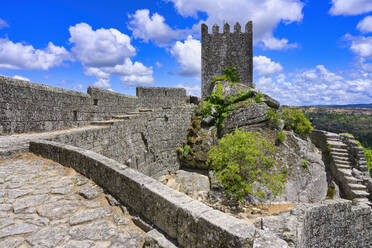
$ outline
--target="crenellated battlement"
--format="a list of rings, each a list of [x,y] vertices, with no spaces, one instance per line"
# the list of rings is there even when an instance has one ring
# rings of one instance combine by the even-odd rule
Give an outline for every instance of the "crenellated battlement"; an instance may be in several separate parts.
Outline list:
[[[230,27],[231,26],[227,23],[224,24],[223,27],[222,33],[219,32],[220,26],[216,24],[215,23],[212,27],[212,31],[213,32],[209,33],[208,27],[206,24],[202,24],[201,29],[201,31],[202,35],[213,34],[225,34],[238,33],[242,33],[242,30],[241,25],[238,21],[234,26],[233,32],[231,32]],[[250,21],[246,23],[244,33],[252,33],[252,21]]]
[[[231,31],[229,23],[225,23],[223,26],[222,32],[220,32],[220,26],[216,24],[213,25],[211,29],[211,33],[209,33],[209,27],[205,24],[201,24],[202,44],[202,96],[203,98],[207,96],[211,93],[213,86],[210,81],[217,76],[221,76],[222,70],[228,66],[233,66],[237,68],[240,74],[241,81],[240,83],[252,86],[253,76],[253,55],[252,20],[246,23],[244,32],[242,32],[242,27],[238,21],[234,26],[233,31]]]

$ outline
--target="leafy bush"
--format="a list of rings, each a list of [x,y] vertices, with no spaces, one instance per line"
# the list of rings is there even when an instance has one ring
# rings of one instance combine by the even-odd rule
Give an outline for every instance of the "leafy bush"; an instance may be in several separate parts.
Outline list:
[[[236,83],[240,81],[240,76],[238,70],[233,66],[229,66],[231,67],[225,67],[222,72],[223,74],[222,76],[218,76],[211,80],[212,84],[213,84],[218,81],[229,81],[233,83]]]
[[[263,93],[259,92],[258,92],[255,97],[255,99],[256,103],[260,103],[263,102],[262,97],[263,99]]]
[[[280,118],[279,114],[273,109],[271,108],[267,111],[266,116],[269,120],[271,124],[272,124],[276,127],[278,127],[280,124]]]
[[[277,134],[277,139],[279,143],[283,143],[284,142],[286,137],[284,131],[279,131]]]
[[[302,111],[297,109],[289,109],[287,108],[282,111],[281,116],[282,118],[285,122],[285,128],[288,129],[294,130],[294,132],[303,137],[307,137],[313,130],[313,128],[310,121],[306,118]]]
[[[232,196],[238,200],[243,200],[246,195],[249,194],[260,197],[266,197],[262,190],[254,188],[254,183],[258,182],[264,185],[276,196],[282,192],[287,176],[287,170],[278,171],[274,169],[275,163],[273,156],[275,152],[275,147],[269,143],[266,139],[261,137],[257,132],[247,132],[237,129],[233,133],[227,134],[219,140],[217,145],[213,146],[208,153],[208,159],[207,163],[216,173],[217,177],[225,188],[227,194]]]
[[[191,147],[189,145],[185,145],[184,149],[183,150],[183,156],[185,157],[189,154]]]
[[[367,162],[367,164],[369,171],[369,172],[372,177],[372,149],[368,148],[364,148],[364,151]]]

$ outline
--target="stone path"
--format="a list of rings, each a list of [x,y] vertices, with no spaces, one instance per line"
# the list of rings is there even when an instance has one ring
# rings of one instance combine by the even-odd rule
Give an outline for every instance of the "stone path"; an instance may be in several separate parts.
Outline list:
[[[102,189],[86,178],[77,173],[72,169],[48,160],[43,159],[32,154],[27,153],[17,158],[0,161],[0,248],[51,247],[75,248],[136,247],[142,247],[145,239],[144,231],[135,226],[125,208],[119,205],[113,197],[103,194]]]
[[[59,135],[63,135],[72,133],[76,132],[80,132],[85,130],[100,129],[104,128],[104,126],[89,125],[89,126],[78,127],[74,128],[46,132],[38,133],[32,133],[16,134],[10,135],[0,136],[0,159],[3,159],[11,157],[21,152],[28,152],[29,142],[34,140],[52,138]]]

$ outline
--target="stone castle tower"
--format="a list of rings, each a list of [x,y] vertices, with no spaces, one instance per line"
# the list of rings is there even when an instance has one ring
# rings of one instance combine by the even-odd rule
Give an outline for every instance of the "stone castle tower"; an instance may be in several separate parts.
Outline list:
[[[226,23],[223,28],[223,33],[219,33],[219,26],[215,24],[212,28],[212,33],[208,34],[208,26],[204,24],[201,25],[202,45],[202,63],[201,61],[202,69],[202,97],[204,98],[210,94],[213,88],[211,81],[214,77],[222,75],[222,70],[228,66],[233,66],[238,69],[240,76],[240,83],[250,86],[252,86],[253,76],[253,52],[252,29],[252,20],[245,25],[245,32],[241,32],[241,26],[238,22],[234,26],[234,31],[230,33],[230,25]]]

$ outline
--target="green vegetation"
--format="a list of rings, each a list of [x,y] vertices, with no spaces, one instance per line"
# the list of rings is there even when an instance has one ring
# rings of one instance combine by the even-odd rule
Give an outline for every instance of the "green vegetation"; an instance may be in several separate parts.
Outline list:
[[[263,94],[260,92],[258,92],[255,97],[255,98],[256,103],[260,103],[263,102],[262,97],[263,99]]]
[[[276,196],[282,192],[287,178],[288,169],[278,170],[274,168],[276,164],[273,158],[275,151],[275,147],[271,144],[257,132],[246,132],[238,129],[233,132],[226,135],[218,141],[218,144],[212,147],[208,154],[208,160],[207,164],[216,172],[217,177],[225,188],[228,195],[232,195],[236,199],[241,201],[248,194],[260,197],[265,197],[265,193],[261,190],[254,187],[254,183],[258,182],[264,185]]]
[[[303,160],[300,161],[303,163],[303,167],[306,168],[308,168],[309,164],[309,162],[303,159]]]
[[[218,77],[216,77],[211,81],[212,83],[213,84],[218,81],[229,81],[233,83],[238,83],[240,80],[240,76],[238,71],[235,67],[231,66],[229,67],[225,67],[223,70],[223,75]]]
[[[204,117],[211,116],[213,117],[213,122],[210,124],[217,127],[218,134],[220,134],[221,129],[223,128],[222,124],[223,120],[227,117],[229,111],[232,110],[233,105],[237,103],[242,103],[246,100],[255,96],[255,91],[247,91],[241,90],[235,95],[226,98],[223,94],[223,83],[217,83],[216,90],[212,92],[212,94],[200,103],[195,113]]]
[[[364,148],[364,153],[367,161],[367,165],[369,170],[370,175],[372,176],[372,149],[370,148]]]
[[[279,143],[283,143],[284,142],[286,137],[284,131],[279,131],[277,134],[277,140]]]
[[[279,114],[275,110],[271,108],[271,109],[268,110],[266,116],[269,120],[272,125],[276,127],[278,127],[280,124],[280,118]]]
[[[337,133],[348,133],[352,134],[355,138],[359,140],[364,147],[372,148],[372,115],[365,110],[361,111],[357,109],[332,109],[310,108],[303,108],[307,117],[312,120],[312,123],[315,128],[332,132]]]
[[[285,121],[285,129],[289,129],[294,130],[294,132],[303,137],[306,137],[312,132],[313,128],[311,122],[307,119],[302,111],[298,109],[288,108],[287,108],[283,110],[281,114],[281,118]]]
[[[334,182],[331,182],[329,186],[328,187],[326,199],[329,200],[334,198],[335,192],[335,186]]]
[[[189,154],[191,147],[189,145],[185,145],[184,149],[183,150],[183,156],[185,157]]]

